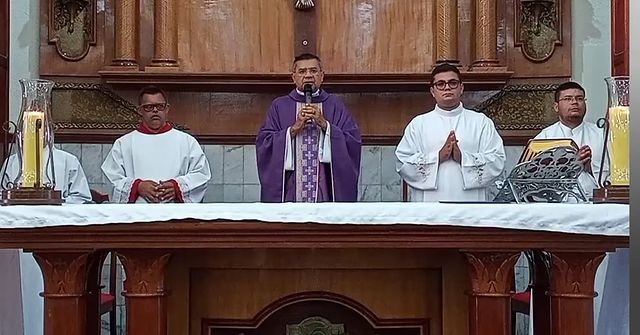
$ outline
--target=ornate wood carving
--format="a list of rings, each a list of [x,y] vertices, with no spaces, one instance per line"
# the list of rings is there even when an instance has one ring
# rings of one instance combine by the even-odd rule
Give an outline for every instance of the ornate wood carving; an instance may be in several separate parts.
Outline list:
[[[115,9],[114,14],[114,24],[115,28],[114,45],[114,58],[111,63],[111,66],[124,70],[138,70],[137,53],[137,45],[139,24],[138,21],[138,0],[119,0],[114,2]]]
[[[40,295],[44,296],[44,335],[51,335],[65,334],[72,335],[85,335],[92,326],[87,324],[88,297],[87,286],[87,281],[89,277],[89,270],[96,259],[90,252],[71,252],[35,251],[33,255],[41,269],[44,280],[44,292]]]
[[[175,0],[156,0],[154,3],[154,56],[151,62],[151,66],[146,69],[157,71],[157,68],[175,68],[178,66],[177,57],[177,31],[175,9]]]
[[[294,9],[305,11],[303,10],[308,10],[314,8],[315,4],[314,5],[314,0],[294,0],[295,2],[294,7],[296,8]]]
[[[506,69],[500,66],[497,56],[497,21],[496,16],[497,4],[497,0],[474,0],[475,6],[474,16],[475,24],[475,51],[474,55],[475,59],[471,68],[472,70],[489,71],[503,71]]]
[[[458,9],[457,0],[436,1],[436,62],[447,62],[453,64],[459,64],[457,49],[458,47]]]
[[[512,131],[535,130],[536,133],[545,127],[557,121],[557,115],[553,113],[551,107],[554,101],[554,91],[557,86],[556,84],[544,84],[540,85],[511,85],[507,86],[497,94],[491,97],[476,107],[476,110],[485,113],[496,123],[496,127],[500,130],[507,131]]]
[[[551,255],[552,269],[550,294],[551,298],[551,326],[553,335],[564,335],[577,334],[594,335],[593,299],[595,295],[594,288],[595,273],[605,256],[605,252],[558,252]]]
[[[510,301],[513,282],[513,268],[519,256],[519,252],[485,252],[469,251],[465,254],[469,263],[469,272],[472,290],[469,299],[469,335],[510,335],[511,307]]]
[[[519,46],[524,56],[529,60],[533,62],[543,62],[549,59],[553,55],[556,45],[562,45],[562,39],[561,2],[556,0],[516,0],[516,41],[515,46]]]
[[[418,318],[412,319],[390,318],[379,318],[366,306],[346,296],[326,291],[308,291],[286,296],[271,303],[260,311],[251,319],[202,319],[202,334],[215,335],[236,335],[240,333],[247,335],[256,335],[277,333],[274,328],[281,329],[287,329],[286,333],[290,335],[319,334],[334,335],[344,333],[391,335],[397,334],[410,335],[430,335],[429,320]],[[297,319],[306,314],[313,314],[296,325],[289,324],[288,320]]]
[[[303,53],[317,53],[317,34],[316,30],[317,26],[317,13],[318,9],[313,0],[296,0],[295,8],[298,10],[294,15],[294,51],[296,55]]]
[[[171,254],[165,251],[157,251],[125,250],[117,253],[123,265],[126,276],[123,294],[126,298],[127,310],[127,334],[136,335],[167,335],[167,319],[165,301],[166,292],[165,287],[165,280],[166,268]]]
[[[57,53],[64,59],[70,61],[77,61],[83,59],[89,51],[91,45],[95,45],[96,41],[96,0],[49,0],[49,21],[48,25],[49,43],[55,44]]]

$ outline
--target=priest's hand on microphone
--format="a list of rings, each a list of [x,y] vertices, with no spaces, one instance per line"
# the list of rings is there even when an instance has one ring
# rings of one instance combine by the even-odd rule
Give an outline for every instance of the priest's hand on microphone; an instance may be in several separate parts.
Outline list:
[[[158,187],[161,185],[153,181],[149,180],[145,180],[138,184],[138,192],[139,196],[146,200],[147,202],[151,203],[155,203],[159,202],[158,195],[159,197]]]
[[[578,161],[582,164],[583,164],[585,171],[589,172],[590,174],[592,171],[591,163],[592,157],[592,152],[589,146],[585,145],[584,145],[577,151]]]
[[[320,110],[316,105],[308,104],[310,105],[306,105],[302,108],[301,113],[302,114],[306,116],[311,120],[315,121],[318,126],[323,130],[327,130],[327,122]]]

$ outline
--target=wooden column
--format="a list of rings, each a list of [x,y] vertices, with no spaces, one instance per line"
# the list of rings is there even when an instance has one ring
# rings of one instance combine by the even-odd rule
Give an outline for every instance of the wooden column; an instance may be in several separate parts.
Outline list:
[[[474,61],[472,65],[472,70],[497,70],[499,67],[499,61],[497,57],[497,10],[497,0],[475,0],[474,16],[475,28],[475,32]]]
[[[124,293],[127,313],[127,335],[167,335],[167,326],[166,293],[164,284],[166,269],[170,256],[168,252],[154,251],[135,251],[117,252],[125,271]]]
[[[138,0],[119,0],[114,2],[115,10],[114,18],[115,34],[115,40],[114,57],[111,66],[116,67],[120,67],[132,70],[138,70],[137,57],[138,23]]]
[[[92,263],[96,260],[91,252],[54,252],[44,251],[32,253],[35,259],[39,265],[43,275],[44,283],[44,292],[40,295],[44,296],[44,335],[84,335],[88,333],[87,316],[88,306],[87,281]]]
[[[595,275],[599,265],[605,256],[605,252],[579,253],[552,253],[551,258],[552,266],[550,295],[551,299],[551,326],[553,335],[571,335],[575,334],[588,335],[594,335],[594,320],[593,299],[595,295],[594,288]]]
[[[459,63],[457,50],[458,42],[458,15],[457,0],[441,0],[436,2],[436,63],[446,62],[456,65]]]
[[[519,252],[485,252],[465,251],[469,266],[469,272],[472,290],[469,294],[469,335],[510,335],[511,329],[511,294],[514,266],[520,254]]]
[[[178,65],[176,53],[177,55],[177,30],[175,10],[175,0],[154,0],[154,56],[151,62],[151,66],[147,67],[146,70],[169,69],[176,70]]]
[[[611,23],[612,30],[611,34],[612,38],[612,75],[616,76],[629,75],[629,9],[629,0],[611,0],[612,24]]]

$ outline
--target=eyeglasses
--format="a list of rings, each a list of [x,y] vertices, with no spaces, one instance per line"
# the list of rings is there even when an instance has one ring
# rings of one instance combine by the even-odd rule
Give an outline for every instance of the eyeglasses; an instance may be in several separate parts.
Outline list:
[[[451,79],[453,80],[445,81],[440,81],[433,83],[433,86],[437,88],[439,90],[445,90],[446,86],[447,86],[451,89],[456,89],[460,85],[460,81],[459,80]]]
[[[140,105],[140,108],[147,112],[152,112],[155,110],[154,109],[161,112],[166,110],[167,109],[169,105],[166,103],[158,103],[156,104],[148,104]]]
[[[575,101],[578,103],[583,103],[587,100],[585,97],[581,96],[566,96],[558,100],[569,103]]]
[[[304,76],[307,72],[314,76],[320,73],[320,69],[316,68],[298,68],[295,73],[299,75]]]

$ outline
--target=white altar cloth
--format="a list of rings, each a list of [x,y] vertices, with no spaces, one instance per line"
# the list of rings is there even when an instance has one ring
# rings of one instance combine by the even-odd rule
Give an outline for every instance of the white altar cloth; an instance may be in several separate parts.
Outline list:
[[[484,203],[480,204],[422,203],[292,203],[277,204],[257,203],[208,203],[204,204],[97,204],[50,206],[16,206],[0,207],[0,229],[11,228],[33,228],[49,226],[75,226],[118,223],[154,222],[185,219],[208,220],[254,220],[266,222],[341,224],[415,224],[502,228],[602,235],[629,236],[629,206],[620,204],[554,204],[542,203],[520,204],[500,204]]]

